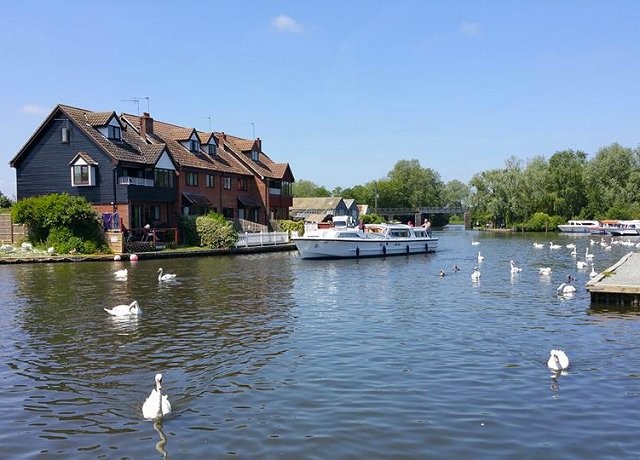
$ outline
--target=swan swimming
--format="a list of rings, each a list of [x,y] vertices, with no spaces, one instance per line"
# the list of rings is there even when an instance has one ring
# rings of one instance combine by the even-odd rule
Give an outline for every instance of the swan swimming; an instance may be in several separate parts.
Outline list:
[[[571,252],[570,254],[573,256],[577,256],[577,249],[578,248],[574,247]]]
[[[589,253],[589,247],[587,247],[586,250],[585,255],[585,259],[593,259],[594,257],[594,255]]]
[[[577,261],[576,264],[577,268],[580,269],[585,269],[587,266],[587,262],[585,261]]]
[[[573,281],[573,277],[569,274],[567,277],[567,282],[562,284],[557,288],[557,292],[560,294],[572,294],[576,292],[576,288],[570,283]]]
[[[158,270],[158,281],[169,281],[175,279],[177,275],[175,274],[171,274],[169,273],[163,274],[163,270],[164,269],[160,268]]]
[[[136,299],[131,304],[127,305],[124,304],[115,306],[111,309],[103,308],[103,310],[113,316],[136,316],[141,314],[142,312]]]
[[[551,267],[543,267],[539,268],[539,274],[545,276],[546,276],[550,275],[552,270]]]
[[[594,267],[592,263],[592,268],[590,274],[590,278],[592,278],[596,276],[597,276],[597,272],[596,272]]]
[[[549,242],[549,245],[550,249],[557,249],[561,248],[561,245],[559,244],[554,244],[553,242]]]
[[[533,243],[533,247],[537,249],[540,249],[544,247],[544,244],[540,243]]]
[[[481,262],[485,260],[485,257],[481,255],[481,253],[479,250],[477,257],[478,261]]]
[[[564,351],[559,349],[552,349],[550,352],[550,356],[547,364],[549,368],[556,371],[560,371],[565,370],[569,367],[570,363],[568,357]]]
[[[126,279],[128,276],[128,271],[125,267],[125,269],[118,270],[114,272],[114,277],[117,279]]]
[[[475,245],[474,246],[481,244],[480,243],[479,241],[473,241],[472,240],[471,245]]]
[[[512,259],[510,262],[510,266],[511,274],[515,274],[521,272],[522,270],[522,268],[517,267]]]
[[[170,413],[171,411],[171,406],[167,395],[162,395],[161,391],[162,385],[162,373],[155,374],[155,387],[151,392],[149,396],[145,401],[142,407],[142,411],[144,419],[152,420],[160,418]]]
[[[474,270],[471,275],[471,279],[475,281],[479,280],[480,278],[480,273],[477,267],[474,267]]]

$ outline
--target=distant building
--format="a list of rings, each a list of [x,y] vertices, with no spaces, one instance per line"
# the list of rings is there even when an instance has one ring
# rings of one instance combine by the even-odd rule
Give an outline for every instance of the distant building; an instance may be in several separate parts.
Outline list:
[[[339,197],[302,197],[298,198],[293,198],[293,203],[289,210],[290,219],[295,220],[303,220],[306,222],[312,222],[317,223],[329,221],[335,216],[351,216],[357,222],[359,215],[354,200],[345,200]],[[346,201],[350,202],[347,205]]]

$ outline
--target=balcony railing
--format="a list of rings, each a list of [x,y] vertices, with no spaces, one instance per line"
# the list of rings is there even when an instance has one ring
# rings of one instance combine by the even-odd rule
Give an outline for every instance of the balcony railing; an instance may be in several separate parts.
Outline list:
[[[121,185],[135,185],[149,187],[154,187],[154,180],[150,179],[146,179],[133,177],[124,176],[126,177],[119,177],[118,182]]]

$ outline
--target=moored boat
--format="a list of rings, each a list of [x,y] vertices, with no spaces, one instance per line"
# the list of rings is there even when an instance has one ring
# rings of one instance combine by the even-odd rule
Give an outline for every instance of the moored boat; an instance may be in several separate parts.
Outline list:
[[[616,225],[606,228],[606,234],[613,236],[636,236],[640,235],[640,220],[619,220]]]
[[[438,248],[438,238],[432,236],[424,227],[413,227],[402,224],[370,224],[365,227],[365,231],[348,228],[336,228],[320,229],[300,237],[292,238],[302,258],[307,259],[353,258],[360,257],[379,257],[395,255],[406,255],[433,252]]]
[[[600,227],[600,222],[596,220],[569,220],[567,224],[558,225],[558,231],[566,233],[591,233],[596,230]]]

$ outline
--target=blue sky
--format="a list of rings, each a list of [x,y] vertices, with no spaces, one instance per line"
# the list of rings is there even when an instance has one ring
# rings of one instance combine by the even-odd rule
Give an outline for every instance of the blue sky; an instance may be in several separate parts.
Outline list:
[[[264,151],[275,161],[289,163],[296,178],[312,181],[327,188],[348,187],[384,177],[399,159],[418,159],[423,167],[435,169],[445,181],[457,179],[467,182],[476,172],[501,167],[510,155],[526,161],[539,154],[549,158],[556,150],[579,149],[591,155],[612,142],[636,148],[640,134],[640,1],[614,1],[338,1],[166,1],[56,2],[27,0],[5,4],[0,19],[0,53],[3,71],[0,75],[0,192],[15,197],[15,171],[7,164],[58,102],[97,111],[135,112],[148,109],[155,119],[201,129],[212,129],[243,137],[261,137]]]

